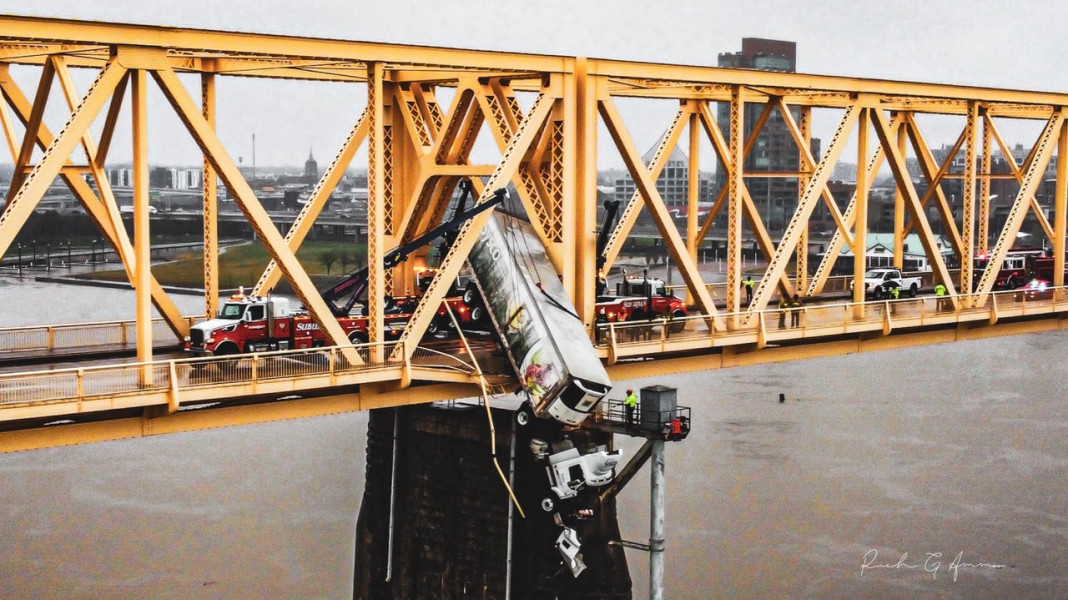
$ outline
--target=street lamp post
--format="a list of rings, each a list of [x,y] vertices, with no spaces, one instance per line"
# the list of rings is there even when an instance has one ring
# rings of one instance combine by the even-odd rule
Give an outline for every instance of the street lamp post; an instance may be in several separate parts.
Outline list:
[[[22,261],[22,253],[23,243],[17,243],[18,259],[18,272],[21,277],[21,275],[23,266]]]
[[[67,251],[67,268],[71,270],[72,264],[72,259],[71,242],[69,239],[66,241]]]

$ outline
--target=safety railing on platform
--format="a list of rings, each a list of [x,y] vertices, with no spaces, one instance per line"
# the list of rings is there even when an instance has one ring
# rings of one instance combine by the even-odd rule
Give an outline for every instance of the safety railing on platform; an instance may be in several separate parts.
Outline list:
[[[340,347],[334,347],[160,361],[0,375],[0,407],[49,402],[100,398],[235,384],[242,384],[325,375],[345,375],[391,367],[403,367],[406,363],[412,367],[467,373],[474,373],[474,367],[455,356],[422,347],[418,347],[407,362],[401,353],[394,353],[398,342],[352,346],[363,360],[363,364],[349,363]]]
[[[859,303],[848,302],[820,304],[804,304],[799,308],[771,308],[756,312],[722,313],[718,315],[725,328],[713,330],[708,325],[710,318],[704,315],[613,323],[603,323],[595,325],[595,344],[602,346],[621,346],[645,344],[649,342],[674,342],[702,339],[728,340],[733,337],[751,338],[755,335],[780,338],[830,336],[861,329],[921,327],[953,321],[993,320],[1045,313],[1068,312],[1068,286],[1058,287],[1040,285],[983,294],[962,294],[951,297],[924,296]]]
[[[0,357],[7,353],[50,352],[107,347],[121,348],[126,346],[133,347],[136,342],[136,321],[111,321],[107,322],[76,323],[50,326],[31,326],[0,329]],[[152,323],[153,339],[156,344],[172,343],[177,345],[179,341],[164,319],[154,319]],[[200,321],[201,317],[183,317],[190,326]]]

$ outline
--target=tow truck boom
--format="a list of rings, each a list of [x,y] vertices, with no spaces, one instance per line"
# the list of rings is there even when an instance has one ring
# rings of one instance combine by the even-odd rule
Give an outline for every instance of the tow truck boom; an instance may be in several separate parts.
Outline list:
[[[414,252],[439,237],[445,236],[448,244],[449,234],[457,232],[461,225],[475,216],[500,204],[505,199],[507,192],[502,188],[495,191],[492,198],[467,210],[461,210],[453,218],[414,238],[409,242],[388,252],[383,260],[383,269],[390,269],[403,262]],[[335,280],[320,291],[322,297],[328,304],[336,317],[347,316],[357,301],[366,292],[368,271],[366,267]],[[471,192],[470,182],[461,179],[462,195],[457,208],[463,209],[466,198]],[[345,297],[349,298],[341,308],[334,302]]]

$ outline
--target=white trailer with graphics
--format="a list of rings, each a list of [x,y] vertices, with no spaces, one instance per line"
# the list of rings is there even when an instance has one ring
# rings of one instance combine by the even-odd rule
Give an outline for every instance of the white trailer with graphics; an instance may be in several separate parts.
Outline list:
[[[529,223],[522,219],[496,212],[483,229],[469,256],[469,261],[491,318],[528,399],[516,416],[520,424],[526,424],[532,416],[548,417],[572,426],[580,424],[610,390],[611,382],[582,322],[576,313],[542,244]]]

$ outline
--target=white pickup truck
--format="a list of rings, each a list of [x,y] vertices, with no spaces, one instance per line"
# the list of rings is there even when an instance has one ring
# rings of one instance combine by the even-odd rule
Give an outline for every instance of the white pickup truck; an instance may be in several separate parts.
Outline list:
[[[867,271],[864,276],[865,296],[878,300],[889,297],[892,288],[897,287],[902,295],[913,297],[917,295],[922,283],[920,277],[904,277],[897,268],[879,268]]]

